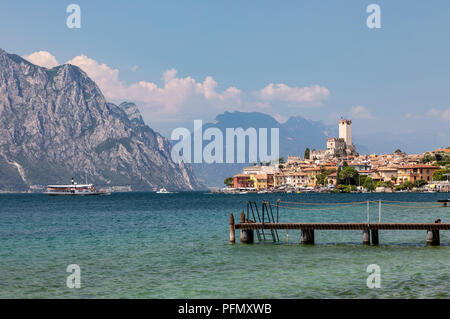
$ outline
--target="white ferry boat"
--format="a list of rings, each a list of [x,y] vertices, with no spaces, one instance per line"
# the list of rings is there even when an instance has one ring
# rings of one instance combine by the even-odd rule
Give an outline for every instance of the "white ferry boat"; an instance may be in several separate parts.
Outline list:
[[[160,194],[168,194],[172,192],[168,192],[165,188],[161,188],[160,190],[155,193]]]
[[[72,183],[69,185],[48,185],[46,190],[44,194],[53,196],[64,195],[74,196],[79,195],[110,195],[110,192],[100,190],[96,190],[93,184],[76,184],[72,178]]]

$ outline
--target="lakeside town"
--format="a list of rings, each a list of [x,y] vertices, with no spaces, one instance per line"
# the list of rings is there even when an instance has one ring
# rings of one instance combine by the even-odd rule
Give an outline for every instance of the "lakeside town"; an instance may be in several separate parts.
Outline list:
[[[398,149],[391,154],[376,154],[364,155],[358,154],[352,140],[351,120],[341,119],[339,123],[339,138],[327,138],[326,145],[326,150],[311,150],[307,147],[302,157],[298,155],[280,158],[276,161],[256,164],[252,166],[244,167],[242,172],[224,180],[226,187],[221,189],[220,192],[227,193],[242,193],[255,192],[259,193],[278,192],[381,192],[450,192],[450,147],[442,148],[420,154],[407,154]]]

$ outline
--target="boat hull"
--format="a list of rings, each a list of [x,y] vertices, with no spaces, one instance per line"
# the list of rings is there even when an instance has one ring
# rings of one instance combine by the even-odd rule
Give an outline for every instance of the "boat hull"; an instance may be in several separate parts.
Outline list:
[[[99,192],[81,193],[66,193],[60,192],[62,193],[47,192],[42,193],[49,196],[83,196],[102,195],[110,195],[110,193],[108,192]]]

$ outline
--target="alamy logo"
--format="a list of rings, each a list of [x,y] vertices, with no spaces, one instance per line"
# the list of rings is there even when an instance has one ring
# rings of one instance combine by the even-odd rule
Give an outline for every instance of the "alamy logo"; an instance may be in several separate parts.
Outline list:
[[[381,9],[379,5],[377,4],[371,4],[367,6],[366,11],[367,13],[371,13],[368,17],[366,21],[366,24],[369,29],[374,29],[374,28],[378,29],[381,28]]]
[[[81,9],[79,5],[75,4],[71,4],[67,6],[66,11],[66,12],[71,14],[67,17],[66,23],[67,27],[71,29],[76,28],[81,28]]]
[[[70,273],[71,273],[67,278],[66,283],[67,287],[73,289],[73,288],[77,288],[77,289],[81,288],[81,270],[79,265],[75,264],[70,264],[69,266],[68,264],[66,271]]]
[[[203,132],[202,120],[195,120],[194,125],[193,138],[188,128],[177,128],[171,132],[171,140],[178,141],[172,149],[171,156],[173,161],[177,163],[181,162],[188,163],[243,163],[267,162],[273,161],[279,158],[279,128],[270,128],[270,155],[268,145],[268,128],[262,128],[256,129],[251,127],[244,130],[243,128],[225,128],[225,141],[223,132],[219,128],[213,127],[208,128]],[[210,141],[204,148],[203,141]]]
[[[375,264],[371,264],[367,266],[366,272],[371,273],[368,277],[366,281],[367,287],[371,289],[376,288],[381,288],[381,269],[379,265]]]

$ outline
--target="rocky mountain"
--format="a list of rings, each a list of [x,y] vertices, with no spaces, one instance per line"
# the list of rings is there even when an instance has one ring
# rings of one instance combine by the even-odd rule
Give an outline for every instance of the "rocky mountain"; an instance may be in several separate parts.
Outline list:
[[[119,105],[108,103],[97,85],[78,67],[71,65],[63,65],[50,69],[37,66],[16,55],[0,50],[0,191],[26,191],[33,185],[43,185],[69,182],[72,177],[81,182],[87,180],[100,187],[111,186],[128,186],[137,191],[151,190],[155,187],[165,187],[170,190],[194,190],[204,188],[195,177],[189,165],[174,163],[171,159],[171,142],[144,124],[137,106],[131,103],[123,103]]]

